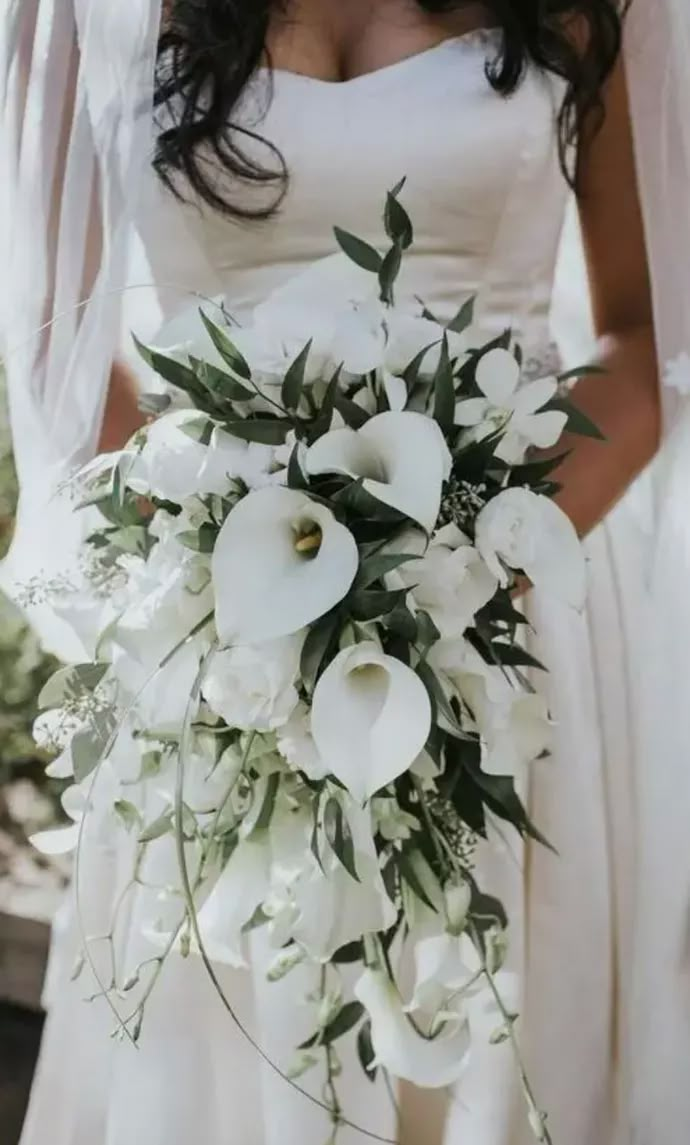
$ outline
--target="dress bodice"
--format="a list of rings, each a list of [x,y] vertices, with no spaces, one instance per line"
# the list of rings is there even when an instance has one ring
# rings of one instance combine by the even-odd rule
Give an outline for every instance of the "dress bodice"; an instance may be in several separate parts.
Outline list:
[[[507,99],[493,91],[484,70],[495,46],[495,32],[483,31],[444,41],[436,47],[375,72],[341,83],[325,82],[287,72],[259,72],[248,89],[241,113],[246,123],[280,149],[290,174],[289,188],[279,211],[266,221],[236,222],[200,204],[180,204],[151,177],[141,217],[141,233],[168,318],[187,303],[176,287],[226,297],[229,308],[239,318],[301,268],[335,251],[334,223],[380,247],[383,237],[382,210],[386,192],[406,176],[403,201],[414,222],[416,237],[400,282],[401,293],[419,296],[441,318],[450,317],[470,294],[477,296],[477,318],[490,334],[513,325],[528,345],[539,348],[547,340],[549,307],[567,189],[559,164],[555,122],[561,83],[530,67],[516,93]]]

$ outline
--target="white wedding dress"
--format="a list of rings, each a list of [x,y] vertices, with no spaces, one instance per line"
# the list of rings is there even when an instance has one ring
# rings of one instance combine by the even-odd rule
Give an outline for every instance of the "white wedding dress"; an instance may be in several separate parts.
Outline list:
[[[337,85],[278,71],[271,103],[259,128],[284,154],[292,178],[284,206],[269,222],[239,223],[177,201],[151,177],[139,237],[158,296],[170,342],[176,313],[189,307],[188,290],[225,298],[239,320],[265,295],[311,261],[333,253],[335,223],[376,244],[381,241],[381,209],[385,192],[406,175],[404,202],[415,224],[416,239],[403,279],[403,289],[422,296],[435,315],[448,318],[469,295],[477,295],[478,318],[488,333],[513,325],[534,364],[552,362],[550,314],[557,255],[568,193],[558,162],[555,123],[561,84],[532,69],[509,101],[493,92],[484,73],[492,32],[462,36],[380,71]],[[509,837],[484,861],[483,884],[503,896],[512,919],[512,967],[520,983],[521,1034],[531,1077],[557,1145],[653,1145],[633,1130],[627,1011],[636,872],[636,780],[640,766],[635,669],[645,654],[637,645],[644,573],[643,515],[629,498],[589,540],[590,596],[582,615],[533,596],[530,602],[542,657],[552,670],[546,683],[556,727],[554,757],[536,764],[525,782],[530,811],[559,853]],[[76,948],[73,920],[65,916],[51,973],[50,1016],[23,1145],[306,1145],[326,1145],[328,1118],[262,1064],[219,1005],[199,963],[171,962],[151,1003],[138,1052],[108,1039],[111,1021],[101,1003],[83,1004],[84,984],[66,984]],[[531,1141],[509,1048],[480,1045],[462,1084],[448,1097],[445,1136],[432,1137],[426,1096],[405,1097],[411,1120],[400,1136],[409,1145],[527,1145]],[[223,972],[224,985],[242,1017],[267,1052],[284,1066],[305,1025],[299,978],[268,986],[259,973]],[[341,1087],[347,1116],[383,1137],[396,1138],[395,1117],[387,1093],[371,1085],[348,1058]],[[119,855],[105,852],[85,874],[87,911],[106,918]],[[132,293],[128,321],[145,337],[156,336],[140,291]],[[248,94],[246,114],[256,118],[268,97],[268,77],[261,73]],[[131,953],[143,949],[135,908],[131,920]],[[341,1145],[362,1145],[368,1138],[345,1128]]]

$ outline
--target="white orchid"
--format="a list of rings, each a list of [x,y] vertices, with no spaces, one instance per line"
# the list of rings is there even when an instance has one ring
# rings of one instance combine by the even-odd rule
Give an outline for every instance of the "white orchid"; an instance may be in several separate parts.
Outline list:
[[[442,638],[449,639],[460,637],[473,621],[476,613],[492,599],[498,587],[498,580],[477,550],[454,524],[445,527],[436,534],[423,557],[409,562],[399,568],[389,579],[391,586],[399,584],[410,589],[415,607],[428,611]],[[400,551],[407,551],[404,538]]]
[[[259,646],[236,646],[218,651],[213,657],[203,682],[203,695],[211,710],[223,718],[229,727],[262,732],[272,731],[286,724],[298,703],[299,697],[295,686],[304,634],[299,633]]]
[[[246,462],[247,444],[216,427],[213,431],[210,443],[206,446],[185,431],[199,421],[199,414],[193,410],[182,410],[161,416],[147,428],[143,447],[132,464],[127,480],[133,490],[179,504],[191,496],[215,493],[226,493],[231,479],[239,477]]]
[[[359,802],[363,802],[402,774],[414,761],[426,744],[431,727],[431,705],[426,689],[417,675],[399,660],[383,653],[376,642],[370,641],[344,649],[331,663],[318,682],[312,700],[312,733],[320,755],[327,761],[329,770]]]
[[[573,524],[552,500],[524,488],[514,487],[502,491],[480,511],[476,524],[476,546],[488,566],[504,587],[510,582],[507,569],[524,571],[534,585],[560,600],[577,608],[583,607],[586,590],[586,577],[584,555]]]
[[[560,411],[543,409],[557,393],[558,385],[555,378],[545,378],[520,385],[521,371],[515,356],[505,349],[497,348],[490,351],[480,359],[476,372],[476,382],[485,397],[460,400],[456,405],[455,424],[473,429],[475,437],[480,440],[502,429],[505,434],[496,449],[496,455],[511,464],[519,463],[530,446],[546,448],[555,444],[560,437],[567,421],[567,414]]]
[[[289,366],[308,341],[312,342],[305,379],[307,384],[331,375],[340,366],[348,375],[361,375],[377,371],[387,385],[389,379],[401,375],[417,355],[429,348],[420,368],[422,376],[431,376],[437,367],[444,334],[448,339],[451,356],[458,357],[465,353],[469,342],[468,336],[446,331],[441,324],[423,317],[418,303],[391,307],[381,302],[375,280],[343,254],[339,253],[317,262],[273,292],[254,312],[251,326],[232,331],[232,336],[260,384],[280,384]],[[401,388],[396,386],[393,408],[400,408]]]
[[[425,1088],[440,1088],[454,1084],[464,1072],[470,1047],[470,1033],[469,1024],[464,1014],[448,1015],[447,1020],[432,1037],[426,1037],[417,1031],[406,1010],[397,987],[384,970],[367,969],[355,985],[355,995],[368,1011],[372,1025],[372,1042],[375,1054],[375,1064],[387,1069],[392,1075]]]
[[[267,896],[270,891],[272,850],[268,831],[260,831],[240,840],[210,893],[198,912],[198,925],[206,951],[213,960],[238,967],[246,966],[246,951],[244,946],[243,929]]]
[[[455,695],[474,721],[482,740],[482,768],[487,774],[519,776],[523,767],[533,761],[550,748],[554,728],[544,698],[537,693],[527,693],[512,685],[500,668],[488,664],[466,640],[439,641],[429,652],[429,662],[451,695]]]
[[[391,411],[372,417],[359,431],[348,428],[334,430],[324,435],[311,446],[307,455],[307,469],[310,474],[336,473],[363,480],[364,490],[383,503],[399,511],[431,533],[438,516],[443,482],[450,474],[452,458],[437,422],[418,413],[408,411],[396,412]]]
[[[490,775],[519,775],[523,766],[538,758],[550,748],[554,736],[545,698],[537,693],[528,694],[510,686],[497,668],[492,677],[467,674],[460,678],[460,690],[465,701],[469,704],[482,738],[482,769]]]
[[[219,534],[212,559],[212,573],[216,604],[216,623],[220,639],[225,644],[258,644],[297,632],[339,603],[350,589],[358,568],[358,550],[352,534],[338,522],[331,510],[297,491],[277,487],[258,490],[249,494],[232,509]]]
[[[321,864],[311,854],[305,864],[274,884],[274,893],[264,909],[272,918],[271,929],[273,941],[282,947],[290,939],[302,946],[313,960],[324,962],[331,958],[334,952],[350,942],[358,940],[365,933],[375,933],[388,930],[396,921],[397,912],[385,889],[372,832],[371,813],[342,796],[341,807],[351,835],[353,856],[358,878],[354,879],[324,841],[322,845]]]
[[[130,558],[127,565],[128,585],[121,613],[103,644],[124,694],[136,700],[139,714],[149,728],[159,730],[181,726],[201,657],[208,644],[208,638],[200,632],[190,640],[190,635],[212,612],[213,600],[203,558],[183,547],[175,537],[174,519],[159,513],[151,529],[162,537],[146,559]],[[200,591],[196,588],[200,571],[208,585]]]

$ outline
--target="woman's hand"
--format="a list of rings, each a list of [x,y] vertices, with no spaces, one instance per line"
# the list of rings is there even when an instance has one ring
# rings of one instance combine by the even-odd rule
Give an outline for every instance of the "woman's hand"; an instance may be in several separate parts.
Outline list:
[[[571,451],[554,476],[564,486],[557,500],[573,521],[580,535],[586,535],[607,513],[656,453],[660,441],[661,419],[658,372],[650,281],[635,166],[631,124],[623,64],[621,60],[605,91],[606,119],[601,129],[582,141],[578,182],[578,203],[592,297],[595,328],[600,344],[599,362],[607,373],[583,377],[572,390],[572,401],[599,427],[607,441],[566,435],[551,454]]]

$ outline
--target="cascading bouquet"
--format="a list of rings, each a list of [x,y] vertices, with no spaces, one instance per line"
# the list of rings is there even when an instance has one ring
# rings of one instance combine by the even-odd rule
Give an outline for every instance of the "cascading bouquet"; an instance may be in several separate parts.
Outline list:
[[[508,920],[501,904],[480,885],[475,855],[490,825],[502,820],[539,840],[518,794],[520,773],[549,748],[550,715],[527,674],[540,666],[524,646],[527,623],[514,592],[523,575],[578,607],[584,598],[584,561],[573,527],[552,501],[554,461],[525,461],[529,448],[554,446],[562,431],[596,432],[569,403],[555,377],[525,381],[510,332],[478,346],[470,301],[449,324],[395,303],[396,280],[414,234],[397,188],[386,197],[386,254],[343,231],[334,232],[342,250],[314,276],[311,293],[289,284],[256,310],[252,324],[241,328],[202,313],[206,350],[140,351],[167,388],[142,400],[154,417],[122,453],[99,458],[75,479],[86,510],[98,516],[85,548],[82,578],[54,604],[82,634],[91,660],[60,671],[44,691],[37,735],[60,752],[52,773],[75,776],[65,801],[81,837],[92,822],[130,835],[133,875],[119,898],[153,887],[147,933],[153,953],[139,965],[98,978],[124,1032],[135,1040],[161,969],[171,952],[201,955],[210,971],[217,962],[245,966],[248,935],[261,927],[274,953],[266,974],[276,980],[301,965],[315,970],[313,1034],[298,1049],[293,1078],[325,1056],[328,1107],[336,1125],[345,1121],[336,1093],[338,1040],[355,1036],[362,1066],[434,1088],[457,1080],[470,1050],[473,1006],[490,997],[496,1010],[495,1040],[515,1043],[515,1013],[501,992]],[[528,1114],[538,1140],[549,1140],[546,1122],[525,1080]],[[173,852],[177,868],[160,883],[161,857]],[[406,951],[415,970],[408,988],[398,970]]]

